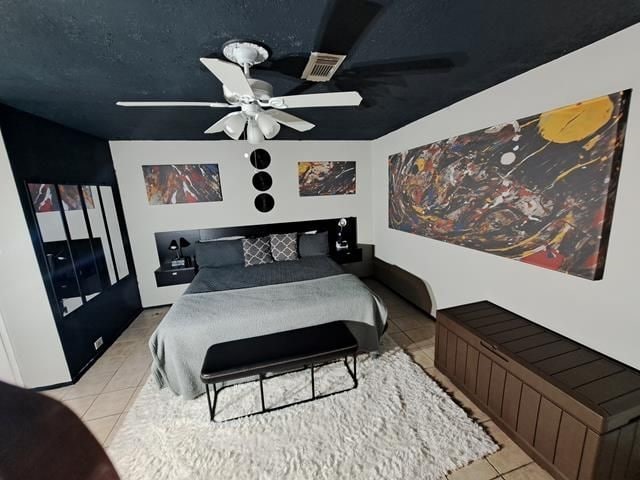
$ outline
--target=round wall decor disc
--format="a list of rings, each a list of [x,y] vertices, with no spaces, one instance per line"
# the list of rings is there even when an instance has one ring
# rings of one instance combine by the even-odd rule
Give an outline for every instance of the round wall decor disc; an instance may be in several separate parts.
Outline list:
[[[255,206],[260,212],[265,213],[270,211],[274,208],[275,202],[272,196],[266,193],[262,193],[256,197],[254,202]]]
[[[268,190],[272,187],[273,181],[271,175],[266,172],[262,171],[255,174],[252,179],[253,186],[258,190],[263,192]]]
[[[257,149],[250,153],[250,161],[254,168],[261,170],[266,168],[270,165],[271,161],[270,154],[266,150],[262,149]]]

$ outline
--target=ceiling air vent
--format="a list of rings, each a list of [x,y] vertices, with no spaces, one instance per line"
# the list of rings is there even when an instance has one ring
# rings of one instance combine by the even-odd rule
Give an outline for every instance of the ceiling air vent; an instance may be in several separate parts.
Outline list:
[[[315,52],[312,52],[301,77],[303,79],[315,82],[325,82],[330,80],[346,57],[345,55],[338,55]]]

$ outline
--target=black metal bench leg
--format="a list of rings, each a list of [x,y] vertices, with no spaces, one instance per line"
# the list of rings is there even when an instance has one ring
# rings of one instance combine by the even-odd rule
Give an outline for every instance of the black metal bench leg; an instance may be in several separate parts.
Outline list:
[[[213,387],[213,392],[214,394],[212,412],[212,420],[215,421],[215,413],[218,399],[219,391],[216,384],[214,382]]]
[[[309,368],[311,369],[312,397],[308,399],[270,408],[266,408],[264,393],[264,388],[263,383],[266,379],[292,373],[291,371],[268,377],[264,374],[258,374],[259,381],[261,404],[262,409],[252,413],[218,421],[215,418],[218,396],[222,390],[232,385],[222,385],[218,388],[216,382],[205,383],[205,385],[211,422],[225,422],[255,415],[260,413],[264,413],[282,409],[295,405],[304,403],[318,399],[349,391],[358,387],[357,370],[357,354],[353,354],[353,369],[350,364],[349,359],[350,355],[345,356],[342,360],[336,360],[343,362],[354,383],[353,387],[329,393],[317,395],[315,389],[315,364],[306,365],[300,370],[294,370],[297,372]],[[326,363],[320,363],[321,367]],[[252,378],[251,383],[255,382]]]
[[[207,404],[210,415],[210,420],[213,421],[213,414],[211,402],[209,387],[209,384],[205,384],[206,390],[207,400]]]
[[[354,386],[357,388],[358,384],[357,375],[357,354],[354,354],[353,359],[354,368],[353,373]]]
[[[259,376],[260,391],[261,401],[262,411],[264,412],[266,411],[265,404],[264,396],[263,383],[263,376],[261,373]]]
[[[351,368],[348,361],[348,357],[346,355],[343,361],[346,368],[354,383],[354,387],[352,388],[357,388],[358,384],[357,375],[357,354],[353,354],[353,371]]]
[[[206,388],[207,400],[210,416],[210,421],[215,421],[215,413],[217,402],[217,396],[218,398],[217,392],[216,385],[214,382],[213,387],[213,404],[211,400],[210,389],[209,384],[205,384]]]

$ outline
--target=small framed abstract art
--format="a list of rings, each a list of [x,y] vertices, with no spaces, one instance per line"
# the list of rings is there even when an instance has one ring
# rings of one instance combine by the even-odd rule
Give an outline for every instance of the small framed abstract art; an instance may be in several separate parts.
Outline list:
[[[356,194],[356,161],[319,161],[317,162],[298,162],[298,172],[299,192],[300,196],[322,196]]]
[[[142,167],[149,204],[153,205],[168,204],[212,202],[223,201],[218,164],[166,164],[164,165],[146,165]]]
[[[399,230],[482,251],[591,280],[600,280],[603,274],[617,188],[631,90],[626,90],[418,147],[390,156],[388,161],[389,203],[389,228]]]

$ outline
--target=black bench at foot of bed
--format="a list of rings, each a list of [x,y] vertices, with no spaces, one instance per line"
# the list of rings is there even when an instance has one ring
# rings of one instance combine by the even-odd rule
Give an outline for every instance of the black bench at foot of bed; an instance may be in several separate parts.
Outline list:
[[[276,410],[351,390],[358,387],[356,364],[356,357],[358,349],[358,343],[344,322],[338,321],[320,325],[262,336],[244,339],[213,345],[207,351],[201,371],[201,379],[206,387],[207,399],[211,421],[215,421],[215,413],[218,397],[222,389],[229,385],[218,386],[216,384],[258,375],[262,410],[226,420],[227,421]],[[276,407],[266,408],[264,398],[263,380],[277,375],[266,376],[266,374],[285,374],[307,368],[311,369],[311,398]],[[346,389],[323,395],[316,395],[315,389],[314,366],[323,363],[328,363],[342,358],[355,385]],[[353,356],[353,370],[349,367],[348,359]],[[210,392],[211,384],[213,392],[213,401]]]

